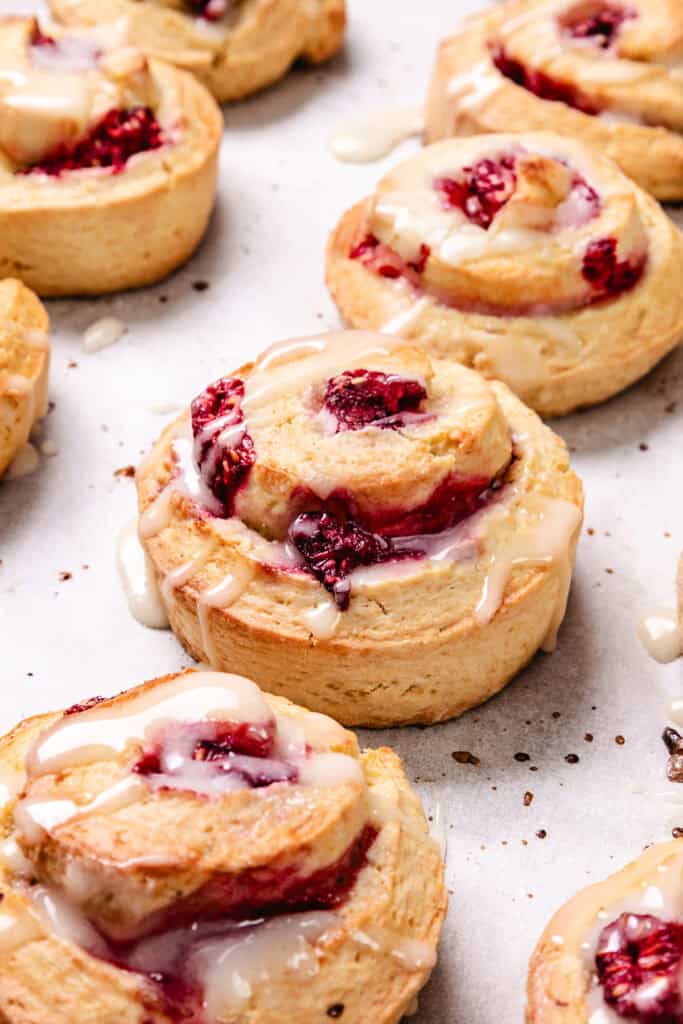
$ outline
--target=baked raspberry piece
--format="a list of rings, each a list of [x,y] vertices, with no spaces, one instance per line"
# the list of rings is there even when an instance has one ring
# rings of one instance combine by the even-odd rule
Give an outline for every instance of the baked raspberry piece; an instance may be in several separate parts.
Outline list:
[[[611,4],[587,4],[583,3],[560,19],[562,26],[573,38],[589,40],[602,49],[609,49],[614,43],[625,21],[637,17],[637,13],[633,9]]]
[[[582,265],[582,275],[590,284],[599,297],[615,297],[633,288],[641,278],[645,270],[646,256],[636,256],[625,259],[619,259],[617,249],[617,239],[609,237],[590,242],[584,255]]]
[[[109,169],[115,174],[122,173],[129,159],[140,153],[160,148],[165,143],[162,130],[152,110],[147,107],[137,107],[127,110],[110,110],[86,136],[76,142],[62,145],[38,164],[26,169],[25,174],[45,174],[58,177],[69,171],[99,168]]]
[[[239,429],[244,420],[242,405],[245,389],[244,382],[237,378],[223,378],[208,388],[191,403],[192,430],[195,441],[195,460],[209,489],[224,507],[226,517],[232,514],[237,491],[245,482],[256,459],[256,453],[253,440],[246,429]]]
[[[390,540],[367,530],[351,519],[343,519],[325,511],[314,511],[300,514],[289,529],[289,539],[303,557],[306,568],[333,596],[340,610],[346,610],[349,606],[351,591],[350,575],[356,568],[411,556],[400,555],[395,551]]]
[[[434,187],[440,197],[441,204],[444,209],[460,209],[470,221],[485,229],[489,228],[496,215],[507,203],[515,191],[517,179],[515,171],[515,157],[511,155],[503,155],[495,159],[486,158],[469,167],[465,167],[457,177],[439,177],[434,182]]]
[[[186,5],[190,12],[209,21],[218,21],[227,13],[229,6],[229,0],[186,0]]]
[[[543,72],[528,68],[521,62],[513,58],[500,46],[492,46],[490,49],[493,62],[498,70],[511,81],[542,99],[563,103],[586,114],[595,115],[600,112],[596,105],[571,84],[557,80]]]
[[[598,941],[595,962],[605,1001],[621,1017],[644,1024],[679,1024],[683,1017],[683,1004],[680,991],[679,977],[683,952],[683,925],[664,921],[651,915],[623,914],[603,930]]]
[[[401,414],[418,412],[421,404],[427,396],[425,389],[418,381],[380,372],[359,369],[345,372],[329,380],[324,395],[323,406],[337,421],[337,433],[350,430],[358,430],[373,424],[384,429],[398,429],[406,425],[406,418]]]

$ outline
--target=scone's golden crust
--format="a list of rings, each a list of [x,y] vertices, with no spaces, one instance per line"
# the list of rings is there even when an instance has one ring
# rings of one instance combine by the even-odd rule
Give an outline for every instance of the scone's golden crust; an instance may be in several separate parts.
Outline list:
[[[21,448],[28,440],[32,426],[47,412],[47,391],[49,362],[48,315],[37,297],[18,280],[7,279],[0,281],[0,477],[6,471]]]
[[[431,358],[383,335],[350,332],[279,346],[279,351],[236,373],[246,384],[245,421],[257,455],[250,474],[237,492],[233,516],[217,504],[201,474],[222,456],[201,443],[203,471],[193,459],[187,413],[167,428],[137,473],[141,536],[161,586],[161,595],[173,630],[192,656],[224,670],[247,671],[264,687],[349,724],[381,725],[439,721],[458,715],[499,691],[553,636],[563,618],[583,508],[582,485],[571,470],[564,444],[500,383],[491,383],[457,364]],[[288,539],[296,515],[315,526],[315,509],[327,508],[335,518],[335,495],[362,522],[390,537],[408,533],[392,543],[425,556],[351,571],[347,590],[328,592]],[[419,365],[427,394],[421,418],[397,430],[370,428],[336,432],[310,406],[328,378],[357,368],[409,378]],[[477,513],[460,515],[454,530],[436,528],[427,538],[409,536],[427,528],[410,512],[428,507],[430,473],[434,500],[454,483],[494,488]],[[355,501],[366,485],[366,493],[385,494],[386,505]],[[404,511],[405,530],[391,527],[394,504]],[[246,525],[239,509],[260,510]]]
[[[637,15],[622,22],[611,45],[602,47],[602,37],[573,38],[567,20],[581,6],[572,0],[513,0],[467,19],[459,32],[441,43],[426,107],[426,138],[428,143],[458,135],[494,132],[553,130],[563,135],[590,143],[621,166],[622,170],[660,200],[676,201],[683,198],[683,102],[676,64],[683,46],[683,12],[677,0],[636,0],[623,6]],[[540,90],[565,97],[567,101],[546,99],[536,94]],[[537,92],[517,84],[525,73]],[[507,66],[507,76],[497,67]]]
[[[521,399],[544,416],[561,415],[608,399],[642,377],[683,339],[683,300],[675,283],[683,274],[683,237],[656,202],[599,154],[583,144],[546,132],[447,140],[430,146],[383,178],[373,196],[348,210],[331,236],[327,253],[327,284],[344,318],[352,327],[394,331],[436,355],[457,360],[489,377],[503,379]],[[503,160],[514,164],[515,182],[486,227],[450,204],[445,190]],[[619,283],[608,264],[634,272],[632,282]]]
[[[27,720],[0,742],[0,777],[4,785],[0,825],[0,950],[0,1003],[6,1024],[170,1024],[181,1019],[210,1019],[218,1024],[277,1024],[295,1008],[300,1024],[317,1024],[334,1005],[354,1024],[396,1024],[430,975],[445,912],[443,865],[420,804],[395,754],[389,748],[360,753],[355,738],[333,722],[260,692],[245,680],[199,672],[161,678],[97,706]],[[155,787],[153,778],[131,771],[141,750],[141,712],[148,744],[155,728],[196,727],[203,696],[211,689],[229,694],[224,709],[211,712],[204,725],[244,713],[271,712],[279,757],[293,759],[298,742],[299,780],[204,794],[181,788],[200,785],[197,770],[212,766],[202,759],[189,761],[193,774],[177,782],[174,767]],[[238,933],[207,899],[229,899],[225,870],[235,874],[262,905],[297,873],[314,879],[305,862],[331,855],[325,831],[333,818],[348,831],[347,841],[363,835],[364,859],[351,866],[351,887],[325,911],[275,909],[264,924]],[[131,916],[130,946],[110,945],[112,908]],[[223,861],[222,883],[211,892],[203,883],[208,848],[215,870]],[[196,917],[182,896],[191,884],[207,897]],[[162,967],[175,978],[176,988],[157,985],[145,975],[159,973]],[[160,921],[151,904],[164,890],[166,917]],[[302,772],[317,759],[323,773],[306,778]],[[114,752],[116,728],[131,738]],[[55,874],[53,852],[60,849],[64,870]],[[133,787],[128,801],[121,798],[125,780]],[[229,697],[236,685],[239,696],[237,713]],[[357,812],[353,827],[347,812],[352,804]],[[169,962],[169,947],[184,951]],[[274,762],[255,758],[271,773]],[[247,763],[234,756],[238,772]]]
[[[125,17],[129,39],[146,53],[192,72],[205,84],[220,102],[240,99],[279,80],[298,58],[317,65],[332,56],[343,43],[346,18],[345,0],[241,0],[223,19],[210,23],[183,10],[183,2],[136,2],[125,0],[49,0],[52,13],[65,24],[73,26],[97,26]]]
[[[551,919],[532,956],[527,987],[527,1024],[588,1024],[601,1009],[600,1020],[616,1021],[623,1019],[605,1004],[596,975],[594,960],[600,932],[623,914],[655,915],[666,921],[679,920],[683,906],[683,843],[679,840],[652,846],[635,861],[606,880],[579,892]],[[658,890],[664,895],[661,903],[654,911],[652,899]]]
[[[217,158],[222,131],[221,112],[208,92],[191,75],[161,61],[144,59],[139,51],[118,45],[113,29],[107,35],[111,45],[89,70],[35,69],[30,45],[37,29],[34,19],[11,19],[0,25],[0,62],[17,67],[23,91],[45,97],[45,105],[20,106],[17,118],[4,120],[5,135],[0,140],[0,274],[17,276],[41,295],[50,296],[105,293],[144,286],[162,279],[190,257],[204,234],[215,199]],[[157,120],[164,140],[160,148],[134,154],[118,172],[108,167],[64,171],[60,174],[22,173],[56,151],[61,144],[72,145],[112,109],[149,108]],[[58,124],[49,108],[49,93],[61,95],[68,112]],[[87,45],[87,32],[74,37]]]

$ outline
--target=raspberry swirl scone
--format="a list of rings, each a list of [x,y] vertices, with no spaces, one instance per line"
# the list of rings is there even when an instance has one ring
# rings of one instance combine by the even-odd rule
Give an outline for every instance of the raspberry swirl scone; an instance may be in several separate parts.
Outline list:
[[[683,273],[683,237],[655,201],[619,171],[615,164],[583,144],[547,132],[454,139],[431,145],[384,177],[373,196],[347,211],[328,242],[327,282],[341,313],[352,326],[400,333],[440,357],[453,358],[509,385],[529,405],[543,415],[557,415],[607,399],[640,378],[683,339],[683,299],[677,284]]]
[[[283,1020],[314,1024],[336,1017],[357,1024],[395,1024],[412,1003],[434,966],[446,902],[441,855],[398,757],[387,748],[360,753],[355,737],[331,720],[264,693],[244,677],[192,671],[155,680],[108,700],[94,699],[63,712],[26,720],[0,742],[0,1004],[5,1024],[173,1024],[279,1024]]]
[[[431,142],[456,135],[546,129],[550,124],[558,133],[590,143],[615,160],[628,175],[661,200],[683,200],[683,6],[676,0],[514,0],[466,20],[459,32],[441,44],[426,108],[426,138]]]
[[[41,295],[94,294],[141,286],[159,280],[189,258],[204,233],[214,201],[217,155],[222,129],[221,113],[210,94],[190,75],[164,63],[143,57],[116,28],[46,37],[32,18],[9,18],[0,23],[0,274],[17,276]]]
[[[527,1024],[679,1024],[683,1019],[683,842],[677,841],[652,846],[634,862],[605,881],[580,892],[561,909],[549,923],[532,957],[528,984]]]
[[[54,15],[67,25],[95,26],[125,18],[129,37],[149,55],[165,60],[194,73],[221,102],[239,99],[279,80],[298,58],[312,64],[322,63],[338,50],[343,41],[345,26],[345,0],[142,0],[49,0]]]
[[[7,279],[0,281],[0,477],[4,474],[27,441],[34,425],[47,411],[47,392],[50,349],[48,333],[49,321],[44,307],[35,295],[19,281]]]
[[[565,445],[499,382],[492,383],[458,364],[432,358],[398,340],[367,332],[347,332],[279,344],[254,363],[214,383],[166,430],[137,473],[141,539],[155,569],[170,624],[191,655],[216,667],[247,672],[266,688],[350,724],[384,725],[445,720],[494,695],[542,646],[551,649],[565,611],[582,511],[582,486],[569,467]]]

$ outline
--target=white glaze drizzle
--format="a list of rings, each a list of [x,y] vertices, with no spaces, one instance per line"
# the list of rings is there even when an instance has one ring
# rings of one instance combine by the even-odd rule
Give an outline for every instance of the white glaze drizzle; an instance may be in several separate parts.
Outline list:
[[[369,926],[361,930],[357,930],[351,933],[351,938],[359,945],[385,955],[389,955],[396,960],[408,971],[413,972],[432,969],[436,962],[436,952],[432,946],[421,941],[403,937],[392,931],[378,926]]]
[[[255,574],[255,566],[250,563],[243,563],[236,567],[230,572],[216,585],[206,590],[202,591],[197,600],[197,612],[201,635],[203,650],[209,664],[218,665],[219,657],[215,644],[210,619],[211,609],[225,610],[239,600],[246,590],[253,579]]]
[[[304,624],[315,638],[323,641],[331,639],[335,633],[340,622],[342,613],[338,608],[333,598],[326,593],[314,607],[304,612],[303,617]]]
[[[669,608],[657,607],[646,611],[638,621],[638,634],[642,644],[652,658],[662,664],[671,663],[683,655],[683,632],[677,611]]]
[[[388,155],[402,142],[413,137],[420,136],[424,128],[424,112],[422,108],[407,108],[378,111],[346,123],[339,127],[330,141],[330,147],[335,157],[343,162],[360,163],[372,162]]]
[[[481,625],[487,624],[502,606],[506,587],[515,567],[520,565],[543,564],[556,567],[558,574],[558,591],[554,610],[542,648],[547,651],[555,650],[558,631],[566,611],[572,575],[572,543],[581,524],[581,511],[575,504],[565,501],[536,495],[527,497],[527,504],[517,509],[518,521],[508,535],[500,540],[490,557],[483,590],[474,616]],[[500,513],[505,517],[512,510],[503,508]]]
[[[162,629],[168,628],[169,622],[162,600],[154,568],[149,557],[139,541],[137,520],[134,519],[124,527],[118,538],[116,557],[118,571],[131,613],[136,620],[149,628]]]
[[[127,326],[120,320],[113,317],[105,317],[90,325],[83,334],[82,345],[84,351],[90,354],[95,353],[118,342],[127,331]]]

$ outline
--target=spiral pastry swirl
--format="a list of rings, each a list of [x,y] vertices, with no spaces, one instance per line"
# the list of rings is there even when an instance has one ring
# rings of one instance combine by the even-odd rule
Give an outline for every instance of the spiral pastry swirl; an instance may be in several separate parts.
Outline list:
[[[343,41],[346,17],[344,0],[221,0],[53,0],[49,0],[52,13],[67,26],[92,27],[125,19],[129,38],[150,56],[167,61],[196,75],[220,102],[242,98],[280,79],[298,58],[315,65],[324,62],[336,52]]]
[[[217,668],[247,669],[263,686],[349,724],[382,725],[449,718],[496,693],[543,644],[551,648],[565,610],[582,507],[581,485],[569,468],[565,445],[500,383],[490,383],[457,363],[435,359],[388,336],[350,332],[277,344],[258,361],[211,385],[163,435],[138,471],[140,535],[156,573],[171,626],[189,652]]]
[[[528,980],[527,1020],[532,1024],[589,1024],[589,1020],[613,1024],[628,1021],[634,1024],[665,1024],[683,1019],[683,989],[681,984],[683,957],[683,844],[679,840],[650,846],[637,860],[605,881],[584,890],[571,899],[550,921],[533,955]]]
[[[192,671],[149,682],[107,701],[99,697],[60,713],[27,720],[0,742],[0,1001],[7,1024],[73,1024],[74,1020],[97,1020],[99,1024],[276,1024],[296,1005],[298,1021],[309,1024],[337,1016],[361,1024],[381,1005],[383,1023],[396,1023],[430,975],[446,907],[442,859],[398,758],[389,748],[360,753],[355,737],[330,720],[263,693],[244,677]]]
[[[33,293],[18,281],[7,279],[0,282],[0,477],[5,473],[28,440],[32,427],[47,411],[47,390],[50,347],[48,333],[49,320],[44,307]]]
[[[150,61],[126,42],[117,29],[46,36],[32,18],[9,18],[0,25],[0,273],[18,276],[41,295],[100,293],[144,285],[160,279],[189,257],[204,233],[214,201],[217,153],[222,131],[220,111],[207,91],[191,76],[157,61]]]
[[[388,174],[371,197],[347,212],[329,241],[327,264],[327,282],[342,314],[352,326],[398,332],[440,357],[452,358],[507,383],[527,403],[544,415],[560,414],[607,399],[642,376],[683,338],[683,302],[675,283],[683,270],[683,243],[678,230],[654,200],[623,175],[613,163],[582,144],[547,133],[513,135],[491,135],[435,143]]]
[[[514,0],[467,20],[458,33],[441,44],[427,105],[426,132],[428,141],[483,132],[536,131],[551,125],[558,133],[590,143],[615,160],[627,174],[662,201],[683,199],[683,9],[675,0]]]

